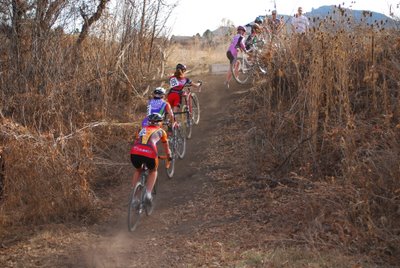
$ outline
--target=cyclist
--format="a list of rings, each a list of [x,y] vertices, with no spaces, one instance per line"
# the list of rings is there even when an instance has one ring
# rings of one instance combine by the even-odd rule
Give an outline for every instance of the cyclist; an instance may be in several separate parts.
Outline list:
[[[249,36],[247,38],[245,42],[246,48],[247,51],[251,50],[253,45],[260,39],[259,36],[260,35],[262,30],[261,26],[257,23],[254,23],[251,28],[251,32]]]
[[[170,119],[170,121],[173,125],[175,121],[171,106],[168,102],[164,100],[164,96],[166,95],[166,90],[162,87],[158,87],[154,89],[153,94],[153,98],[148,101],[147,110],[147,114],[145,118],[143,119],[142,123],[142,127],[144,127],[148,125],[148,117],[149,115],[154,113],[158,113],[164,117],[165,118],[166,114]]]
[[[263,18],[260,16],[258,16],[258,18],[257,16],[254,22],[254,23],[260,25],[258,26],[262,26],[264,22]]]
[[[183,90],[186,85],[194,86],[195,88],[199,88],[202,84],[201,80],[197,83],[194,82],[190,79],[184,76],[187,69],[185,65],[184,65],[180,63],[176,65],[176,70],[174,74],[174,75],[169,78],[169,83],[171,88],[168,95],[168,101],[170,104],[174,113],[178,112],[181,104],[182,99],[182,95],[184,92]]]
[[[246,28],[242,26],[238,26],[237,29],[237,33],[233,38],[226,54],[231,64],[233,63],[237,56],[239,51],[242,51],[247,52],[245,45],[245,38]],[[229,68],[227,74],[225,82],[225,86],[229,89],[229,83],[232,77],[232,75],[231,68]]]
[[[171,152],[169,146],[166,132],[161,128],[163,119],[164,117],[158,113],[153,113],[148,116],[148,126],[143,127],[138,136],[130,152],[131,156],[131,161],[135,169],[133,177],[132,186],[134,187],[140,179],[140,175],[142,171],[142,165],[145,164],[149,170],[148,180],[146,186],[146,201],[151,204],[152,200],[152,196],[151,193],[157,178],[158,160],[158,155],[157,144],[161,139],[168,159],[171,159]]]

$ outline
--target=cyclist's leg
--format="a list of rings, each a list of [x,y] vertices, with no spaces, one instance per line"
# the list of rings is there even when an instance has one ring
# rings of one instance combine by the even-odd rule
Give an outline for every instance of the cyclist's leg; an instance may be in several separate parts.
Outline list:
[[[142,163],[143,165],[142,156],[131,154],[131,161],[135,169],[132,180],[132,187],[136,187],[134,186],[138,183],[142,169]]]
[[[229,83],[232,78],[232,73],[231,68],[228,68],[227,74],[226,77],[225,85],[228,87],[229,87]],[[232,65],[234,61],[235,58],[234,57],[230,51],[229,50],[226,54],[228,59],[229,59],[230,65]]]
[[[149,173],[147,181],[146,188],[147,193],[151,193],[152,191],[157,178],[158,160],[158,158],[146,158],[146,165],[149,169]]]

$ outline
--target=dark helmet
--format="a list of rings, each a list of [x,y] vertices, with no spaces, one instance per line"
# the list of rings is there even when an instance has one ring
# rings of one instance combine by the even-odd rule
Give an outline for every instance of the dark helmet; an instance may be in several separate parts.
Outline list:
[[[242,31],[246,32],[246,28],[243,26],[238,26],[237,29],[237,31],[242,30]]]
[[[176,69],[180,69],[184,71],[186,71],[187,68],[186,67],[184,64],[178,63],[176,67]]]
[[[259,16],[258,17],[257,16],[254,22],[254,23],[259,24],[263,24],[263,18]]]
[[[163,121],[163,116],[161,114],[157,113],[152,113],[154,114],[150,114],[148,117],[148,121],[151,123],[159,122]]]
[[[156,95],[161,95],[161,96],[166,94],[166,90],[165,89],[161,87],[158,87],[154,89],[153,94]]]

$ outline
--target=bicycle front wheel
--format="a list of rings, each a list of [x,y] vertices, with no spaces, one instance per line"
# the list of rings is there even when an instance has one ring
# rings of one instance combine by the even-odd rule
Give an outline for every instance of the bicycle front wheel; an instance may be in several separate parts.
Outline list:
[[[142,211],[142,199],[143,193],[145,190],[144,186],[140,183],[138,183],[131,191],[129,199],[128,210],[128,230],[132,232],[135,230],[138,224]]]
[[[186,137],[182,127],[181,126],[179,127],[174,129],[174,133],[175,137],[176,147],[175,149],[177,154],[180,159],[183,159],[185,155],[186,151]]]
[[[168,168],[166,165],[165,167],[167,175],[167,176],[170,180],[172,178],[174,174],[175,166],[176,152],[176,148],[175,143],[173,137],[170,137],[169,140],[169,144],[171,152],[172,159],[170,160]]]
[[[247,62],[245,58],[239,57],[237,57],[231,65],[231,69],[232,75],[236,81],[240,84],[246,84],[248,81],[251,75],[251,68]]]
[[[192,119],[194,124],[199,124],[200,116],[200,107],[199,100],[196,94],[192,93],[191,96],[192,115]]]
[[[183,130],[182,129],[183,135],[186,135],[186,139],[190,139],[192,134],[192,129],[193,121],[191,117],[190,116],[189,108],[187,105],[183,105],[182,110],[182,115],[181,119]]]

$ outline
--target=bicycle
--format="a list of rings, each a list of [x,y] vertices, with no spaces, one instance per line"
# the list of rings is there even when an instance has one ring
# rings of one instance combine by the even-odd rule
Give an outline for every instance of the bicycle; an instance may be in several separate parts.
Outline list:
[[[232,74],[235,80],[240,84],[245,84],[249,82],[250,78],[254,78],[255,75],[260,74],[264,75],[267,74],[267,69],[261,58],[263,47],[265,42],[264,40],[260,40],[253,44],[250,50],[252,52],[251,59],[249,59],[249,54],[245,53],[241,56],[237,57],[230,66]]]
[[[182,97],[184,104],[182,105],[181,112],[175,113],[177,114],[181,114],[181,122],[183,122],[184,130],[185,134],[188,139],[190,139],[192,134],[192,128],[194,123],[195,125],[199,124],[200,116],[200,105],[199,100],[197,96],[193,91],[192,93],[191,86],[189,85],[185,85],[183,92]],[[198,91],[201,92],[201,86]],[[198,81],[198,82],[202,84],[202,81]]]
[[[158,186],[158,178],[156,179],[155,184],[152,191],[152,205],[148,204],[145,199],[146,191],[146,184],[149,173],[149,171],[146,165],[143,165],[142,168],[143,169],[140,176],[140,179],[136,185],[132,189],[129,196],[128,211],[128,229],[131,233],[135,230],[139,222],[140,217],[144,212],[148,217],[153,211],[157,194]],[[164,159],[168,162],[167,156],[159,156],[160,159]]]
[[[167,129],[168,137],[168,141],[169,143],[172,156],[172,160],[170,162],[170,166],[166,170],[168,178],[172,178],[174,173],[175,160],[178,158],[183,159],[184,156],[186,151],[186,138],[180,125],[176,123],[174,127],[172,124],[168,119],[165,119],[163,125],[165,125]]]

